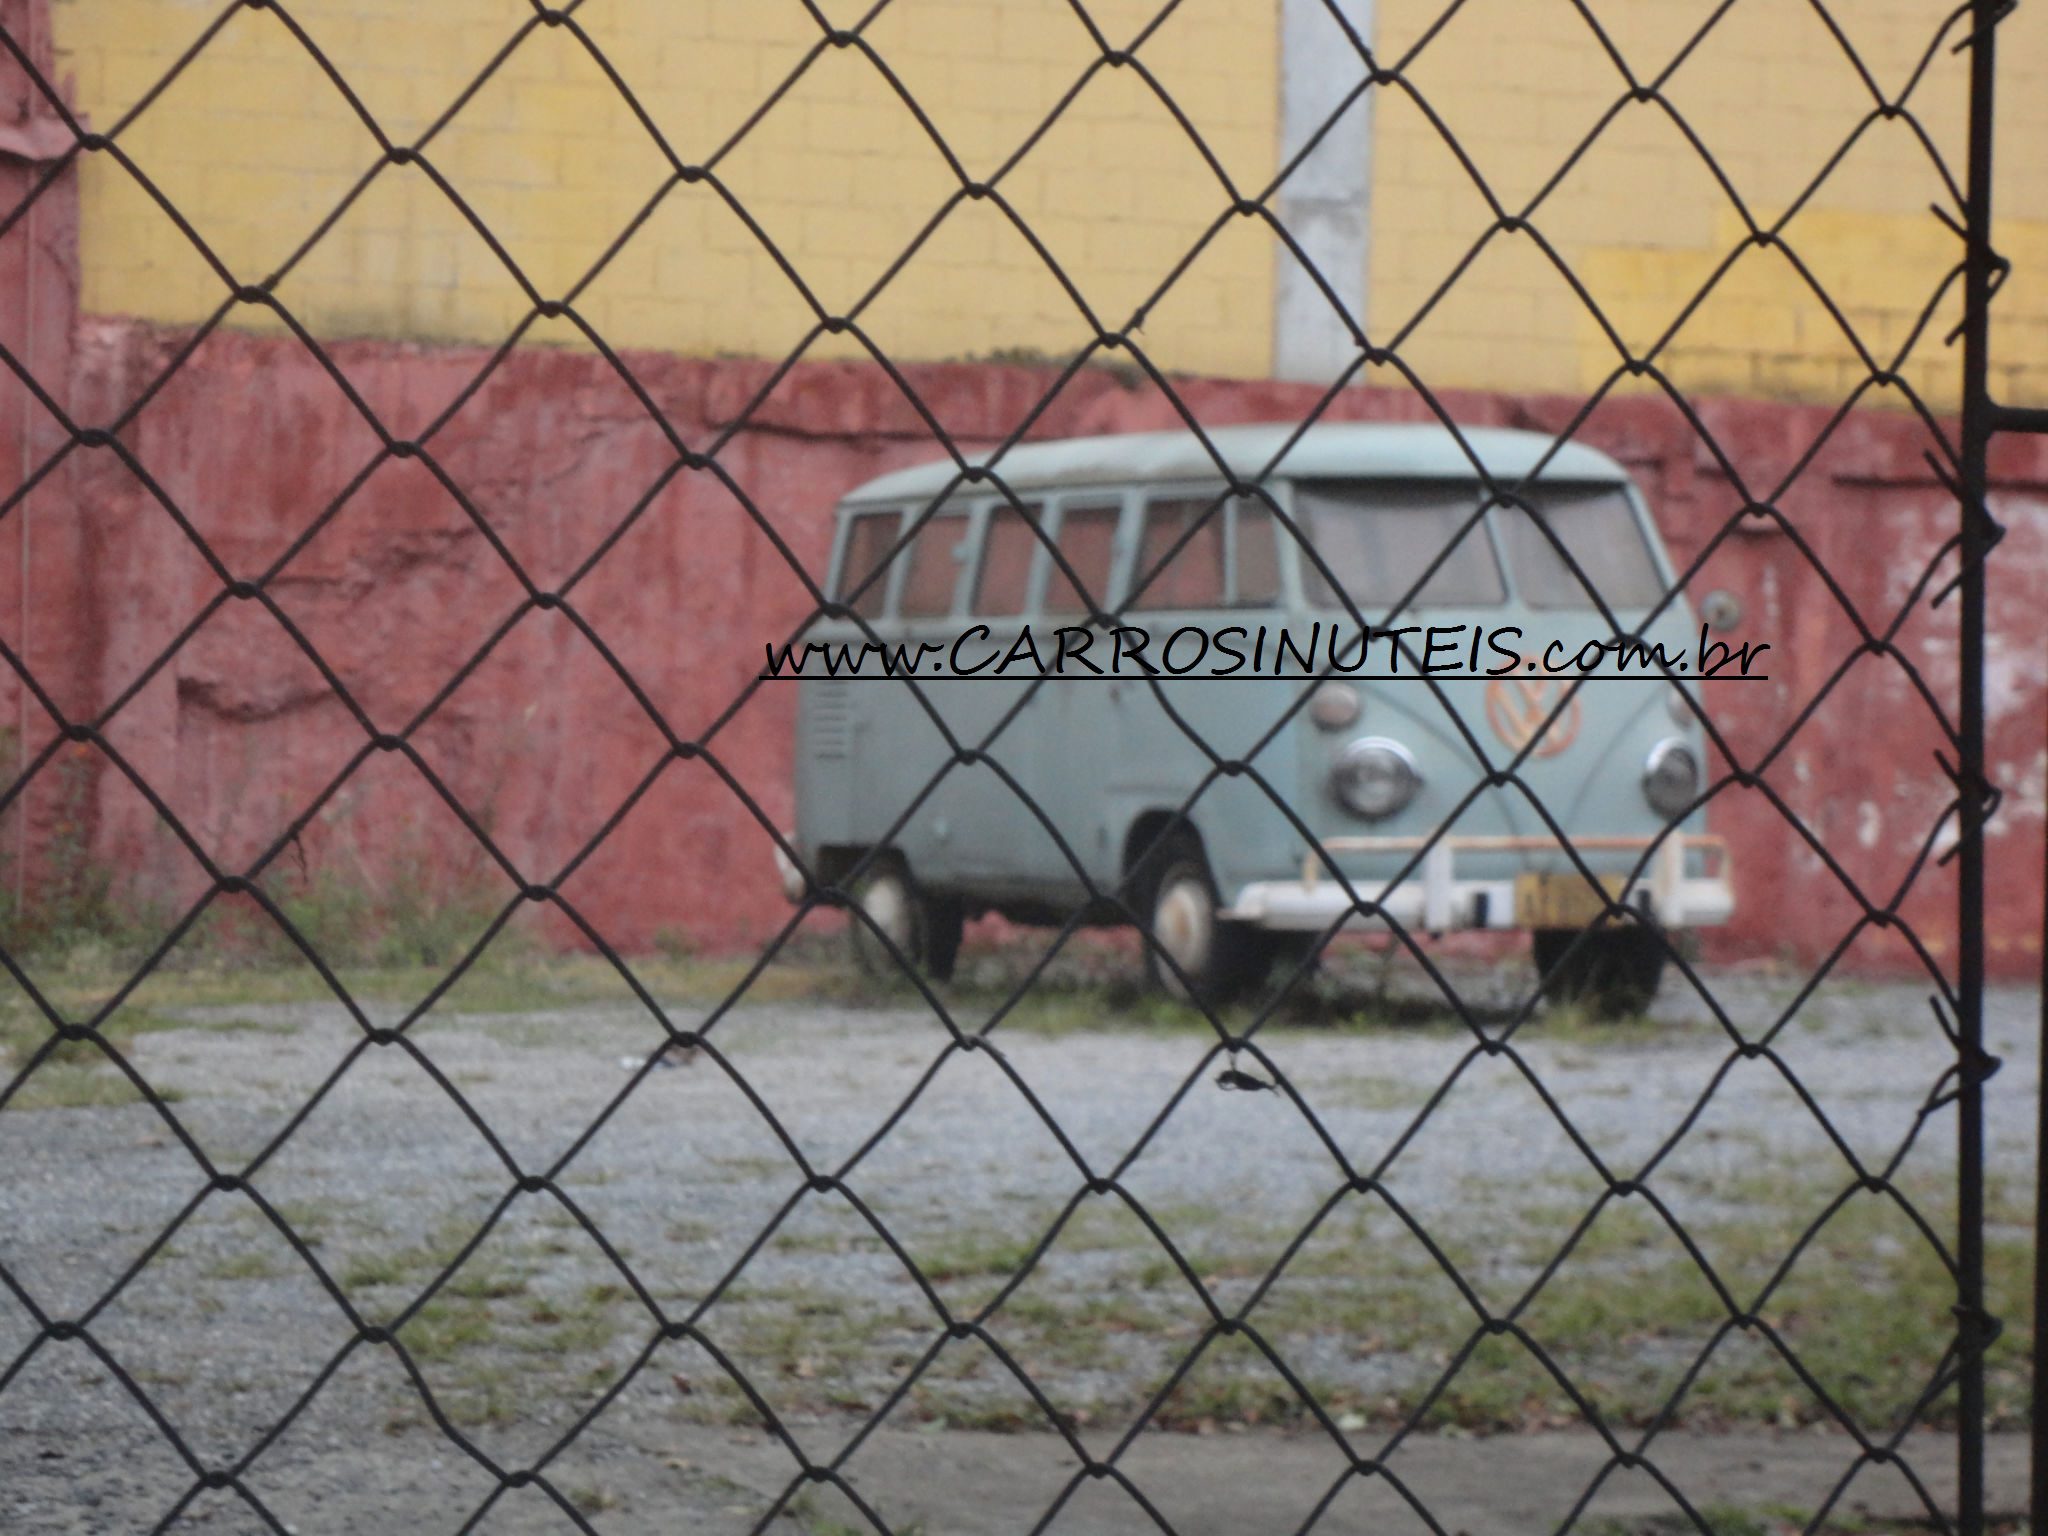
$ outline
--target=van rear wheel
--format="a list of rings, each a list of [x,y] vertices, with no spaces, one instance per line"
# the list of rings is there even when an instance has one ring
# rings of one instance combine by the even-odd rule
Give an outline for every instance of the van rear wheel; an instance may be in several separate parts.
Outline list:
[[[879,980],[899,977],[904,959],[914,964],[922,962],[925,936],[917,897],[902,861],[891,857],[879,859],[855,882],[851,895],[858,912],[850,917],[849,930],[854,959],[862,972]]]
[[[1614,1019],[1644,1012],[1655,998],[1667,955],[1664,939],[1656,930],[1635,924],[1586,930],[1556,929],[1537,930],[1533,936],[1534,959],[1543,995],[1554,1002],[1582,1002],[1601,1018]]]
[[[934,981],[950,980],[962,938],[964,914],[959,901],[920,890],[900,856],[882,855],[856,883],[851,896],[868,921],[853,916],[849,926],[854,956],[860,971],[879,980],[903,977],[903,960],[923,969]]]
[[[1146,972],[1152,985],[1176,998],[1212,1004],[1227,1002],[1256,986],[1270,967],[1274,951],[1271,934],[1219,918],[1216,891],[1200,850],[1182,844],[1167,850],[1158,862],[1159,876],[1150,883],[1147,910],[1150,940],[1145,949]]]

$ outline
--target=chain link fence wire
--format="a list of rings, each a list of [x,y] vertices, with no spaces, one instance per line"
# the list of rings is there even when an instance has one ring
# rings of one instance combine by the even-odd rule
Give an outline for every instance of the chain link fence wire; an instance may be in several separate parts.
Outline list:
[[[1147,42],[1178,7],[1166,3],[1141,31],[1112,36],[1079,0],[1071,5],[1094,54],[1053,108],[984,175],[956,151],[868,36],[884,0],[849,26],[805,0],[816,38],[732,135],[701,160],[691,160],[650,112],[586,23],[584,2],[538,4],[425,130],[407,142],[387,133],[312,30],[279,0],[223,6],[155,86],[103,129],[76,118],[22,39],[0,31],[0,44],[72,138],[0,224],[1,240],[82,163],[98,159],[119,169],[185,237],[219,281],[219,301],[121,411],[103,422],[68,416],[57,383],[1,349],[0,360],[62,431],[63,441],[0,500],[1,521],[70,461],[93,453],[117,458],[216,578],[208,604],[97,713],[69,716],[12,645],[0,657],[35,700],[39,724],[1,795],[10,808],[69,752],[85,750],[146,801],[205,876],[207,887],[95,1011],[76,1016],[57,1003],[21,954],[0,958],[48,1028],[0,1086],[1,1110],[65,1052],[89,1049],[119,1071],[204,1182],[88,1307],[56,1313],[19,1274],[0,1262],[0,1287],[32,1321],[32,1337],[0,1370],[0,1397],[51,1351],[87,1351],[156,1428],[183,1468],[184,1486],[169,1492],[150,1530],[174,1527],[208,1495],[231,1496],[258,1526],[287,1529],[255,1475],[336,1374],[361,1352],[388,1352],[402,1367],[433,1427],[491,1486],[460,1529],[481,1529],[506,1497],[532,1490],[587,1533],[606,1525],[558,1473],[564,1457],[668,1345],[690,1343],[707,1354],[789,1457],[781,1495],[751,1523],[757,1532],[831,1487],[879,1532],[899,1529],[854,1479],[861,1448],[948,1352],[974,1343],[1031,1399],[1032,1427],[1061,1436],[1074,1462],[1043,1509],[1014,1511],[1016,1529],[1046,1530],[1093,1481],[1127,1497],[1134,1528],[1177,1528],[1130,1452],[1211,1350],[1232,1343],[1256,1351],[1329,1449],[1330,1479],[1300,1525],[1310,1531],[1348,1493],[1367,1483],[1386,1489],[1424,1528],[1446,1530],[1398,1456],[1478,1353],[1506,1340],[1527,1352],[1605,1452],[1559,1529],[1571,1528],[1614,1478],[1645,1474],[1664,1488],[1691,1526],[1713,1529],[1711,1491],[1682,1485],[1659,1462],[1690,1393],[1726,1341],[1746,1335],[1779,1356],[1818,1415],[1855,1446],[1825,1501],[1804,1522],[1822,1530],[1844,1510],[1856,1479],[1873,1467],[1900,1472],[1939,1529],[1981,1529],[1982,1509],[1966,1485],[1959,1510],[1948,1510],[1906,1452],[1909,1432],[1962,1383],[1957,1433],[1981,1455],[1983,1354],[1998,1325],[1982,1311],[1981,1215],[1966,1207],[1962,1246],[1898,1179],[1932,1121],[1968,1101],[1994,1067],[1976,1042],[1973,986],[1954,975],[1900,914],[1935,865],[1977,837],[1997,797],[1939,684],[1898,641],[1909,618],[1943,608],[1972,568],[1958,561],[1962,533],[1933,550],[1898,550],[1913,576],[1891,611],[1871,611],[1831,574],[1806,529],[1779,509],[1788,493],[1857,408],[1885,394],[1922,420],[1934,471],[1982,525],[1968,543],[1973,560],[1997,540],[1946,420],[1919,395],[1904,365],[1955,338],[1938,334],[1943,306],[1955,302],[1972,236],[1971,199],[1939,149],[1948,125],[1923,122],[1919,93],[1928,70],[1947,53],[1969,50],[1998,16],[1968,6],[1927,10],[1920,66],[1888,93],[1830,5],[1811,3],[1868,92],[1868,106],[1798,196],[1765,222],[1666,88],[1731,6],[1702,14],[1697,31],[1654,75],[1638,74],[1593,7],[1577,0],[1572,40],[1613,66],[1612,102],[1526,202],[1500,197],[1416,82],[1415,67],[1443,22],[1398,57],[1380,57],[1335,6],[1355,80],[1323,129],[1263,184],[1234,178],[1147,59]],[[1268,488],[1268,472],[1242,476],[1213,443],[1140,334],[1148,315],[1212,243],[1250,223],[1310,272],[1352,357],[1299,423],[1290,445],[1330,412],[1343,391],[1365,381],[1400,385],[1460,443],[1486,499],[1458,529],[1462,536],[1495,506],[1529,508],[1520,484],[1496,483],[1407,347],[1483,254],[1497,243],[1526,241],[1545,257],[1613,348],[1612,367],[1556,435],[1545,463],[1618,391],[1649,385],[1679,414],[1730,486],[1729,513],[1647,620],[1630,627],[1546,526],[1559,558],[1590,594],[1611,633],[1640,635],[1745,525],[1770,524],[1855,629],[1856,645],[1815,689],[1777,739],[1761,752],[1729,740],[1701,713],[1723,767],[1691,809],[1739,792],[1764,798],[1852,900],[1859,915],[1832,954],[1762,1030],[1745,1030],[1718,999],[1714,978],[1668,936],[1658,938],[1691,995],[1725,1033],[1725,1062],[1651,1157],[1612,1166],[1547,1084],[1524,1039],[1538,1015],[1539,988],[1504,1011],[1475,1007],[1424,940],[1380,905],[1392,884],[1414,877],[1459,813],[1502,794],[1518,799],[1553,835],[1608,910],[1608,921],[1637,924],[1574,846],[1571,825],[1537,794],[1523,771],[1581,686],[1563,689],[1528,744],[1511,754],[1482,739],[1439,684],[1423,673],[1441,718],[1482,766],[1456,809],[1385,887],[1355,883],[1265,772],[1259,750],[1280,738],[1310,691],[1304,688],[1240,756],[1207,742],[1157,680],[1151,695],[1210,767],[1181,810],[1229,778],[1253,783],[1320,861],[1350,903],[1344,917],[1376,917],[1426,977],[1466,1044],[1407,1130],[1377,1160],[1357,1161],[1319,1115],[1315,1085],[1296,1081],[1268,1026],[1314,956],[1244,1016],[1196,1003],[1211,1038],[1120,1159],[1090,1158],[1005,1050],[1002,1022],[1082,927],[1078,912],[1045,945],[1012,996],[987,1019],[966,1016],[848,896],[880,849],[830,878],[804,870],[805,894],[728,998],[699,1017],[678,1016],[563,890],[675,764],[700,763],[724,783],[767,840],[801,859],[750,783],[722,761],[719,734],[763,685],[750,682],[700,734],[673,726],[617,656],[602,616],[578,604],[590,575],[611,557],[657,496],[678,475],[719,481],[780,555],[813,603],[797,643],[822,619],[859,623],[877,645],[886,639],[858,615],[861,588],[830,597],[787,540],[777,507],[761,504],[723,460],[763,403],[822,338],[849,337],[916,412],[958,474],[909,523],[895,555],[961,486],[993,488],[1023,519],[1085,599],[1096,624],[1108,613],[1004,478],[1011,451],[1084,368],[1108,362],[1139,371],[1207,449],[1226,488],[1139,583],[1148,586],[1232,497],[1264,504],[1338,593],[1344,586]],[[350,190],[274,271],[235,271],[123,145],[134,125],[244,11],[259,12],[326,75],[376,151]],[[343,704],[360,730],[353,754],[272,843],[246,865],[216,863],[205,842],[115,742],[109,727],[214,616],[237,605],[261,609]],[[218,1162],[110,1028],[142,985],[193,935],[212,905],[240,897],[261,909],[347,1012],[358,1038],[307,1101],[250,1159]],[[129,430],[216,330],[261,311],[290,332],[377,437],[362,471],[262,569],[235,569],[128,442]],[[345,1340],[263,1435],[230,1460],[209,1460],[102,1331],[102,1319],[210,1203],[243,1200],[293,1251],[346,1328]],[[330,346],[279,296],[283,284],[381,178],[406,167],[426,177],[516,282],[528,307],[464,389],[413,438],[389,430]],[[523,868],[449,783],[416,737],[527,615],[556,613],[580,634],[632,697],[666,752],[573,855],[555,869]],[[450,1101],[502,1168],[490,1213],[398,1312],[373,1316],[325,1260],[304,1219],[265,1195],[265,1170],[357,1065],[381,1053],[406,1057]],[[407,719],[384,718],[361,701],[275,594],[280,580],[382,465],[407,460],[436,479],[523,595],[470,657]],[[522,1200],[556,1211],[598,1250],[639,1316],[637,1354],[539,1455],[506,1461],[439,1397],[410,1340]],[[265,881],[318,817],[378,757],[401,759],[460,825],[501,877],[506,895],[476,939],[417,1004],[394,1020],[353,994]],[[526,1162],[421,1039],[419,1026],[525,909],[552,906],[620,979],[666,1036],[609,1102],[550,1162]],[[566,322],[634,396],[665,437],[670,461],[645,495],[556,587],[541,584],[436,451],[443,431],[542,322]],[[533,281],[436,159],[437,144],[514,53],[541,36],[587,54],[660,154],[668,175],[579,279],[558,293]],[[830,53],[858,55],[913,116],[958,183],[927,223],[844,312],[830,311],[724,174],[725,163],[808,72]],[[812,314],[807,333],[716,435],[690,440],[641,383],[619,345],[579,311],[579,301],[679,186],[707,187],[750,234]],[[818,1163],[722,1047],[720,1025],[810,920],[843,911],[893,957],[946,1042],[899,1102],[878,1107],[873,1131],[848,1158]],[[694,1306],[679,1305],[644,1275],[566,1179],[580,1155],[674,1052],[724,1076],[788,1155],[789,1194],[758,1230],[726,1234],[738,1250]],[[864,321],[951,212],[972,201],[998,209],[1064,292],[1088,335],[994,452],[969,453]],[[861,1171],[952,1056],[981,1055],[1009,1080],[1073,1168],[1059,1218],[1045,1229],[1018,1233],[1018,1250],[999,1290],[972,1309],[952,1302],[864,1191]],[[842,1201],[905,1272],[928,1308],[924,1342],[887,1393],[845,1434],[800,1432],[777,1408],[774,1385],[725,1347],[706,1320],[798,1211]],[[1204,161],[1214,218],[1142,303],[1125,313],[1102,313],[1034,231],[1008,182],[1095,76],[1122,70],[1138,78]],[[1274,207],[1329,127],[1363,98],[1402,96],[1431,124],[1493,217],[1400,325],[1377,335],[1322,274]],[[1460,1338],[1433,1383],[1386,1433],[1365,1445],[1263,1322],[1262,1305],[1290,1266],[1342,1212],[1382,1212],[1423,1250],[1453,1293]],[[1390,1179],[1402,1157],[1458,1082],[1489,1064],[1505,1064],[1581,1154],[1598,1190],[1589,1206],[1507,1306],[1493,1302],[1432,1230],[1430,1211],[1403,1202]],[[1089,1438],[1004,1341],[1003,1312],[1067,1228],[1095,1203],[1121,1208],[1143,1228],[1202,1313],[1149,1397],[1107,1443]],[[1653,344],[1635,351],[1545,231],[1546,201],[1616,121],[1633,110],[1660,114],[1685,137],[1742,222],[1742,235]],[[1282,1099],[1328,1153],[1327,1195],[1236,1305],[1229,1306],[1128,1177],[1190,1097],[1220,1081]],[[1748,251],[1782,256],[1853,352],[1861,373],[1823,430],[1771,483],[1754,483],[1663,363],[1672,343]],[[1775,1303],[1786,1278],[1858,1195],[1889,1202],[1954,1281],[1955,1336],[1926,1378],[1904,1384],[1905,1409],[1879,1425],[1866,1422],[1808,1367]],[[1948,809],[1892,889],[1866,890],[1776,785],[1794,741],[1860,662],[1900,669],[1947,741]],[[1639,1426],[1613,1422],[1526,1318],[1610,1208],[1641,1207],[1683,1248],[1714,1297],[1714,1323],[1663,1404]],[[1840,1159],[1833,1198],[1800,1230],[1760,1288],[1722,1271],[1659,1188],[1666,1158],[1707,1118],[1723,1080],[1742,1063],[1767,1063],[1798,1097]],[[1951,1060],[1895,1147],[1881,1158],[1839,1131],[1784,1049],[1784,1036],[1831,970],[1869,930],[1896,934],[1918,956]],[[1914,322],[1887,348],[1863,333],[1800,255],[1798,216],[1859,141],[1880,124],[1899,123],[1916,136],[1947,191],[1959,255]],[[1138,921],[1141,893],[1129,882],[1116,890],[1093,885],[1060,827],[1005,765],[1019,716],[1044,684],[1026,687],[990,731],[957,734],[943,710],[913,677],[899,684],[916,698],[952,751],[940,776],[976,768],[1001,776],[1100,909]],[[1388,613],[1366,612],[1344,599],[1351,620],[1377,630],[1406,609],[1451,553],[1449,544]],[[935,788],[907,797],[894,828],[900,830]],[[1963,1178],[1981,1178],[1977,1148],[1962,1146]]]

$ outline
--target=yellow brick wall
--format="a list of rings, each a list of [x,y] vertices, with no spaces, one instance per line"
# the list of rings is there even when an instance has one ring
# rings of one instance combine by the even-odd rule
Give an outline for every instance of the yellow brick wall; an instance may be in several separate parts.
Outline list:
[[[272,12],[241,12],[119,140],[240,278],[274,270],[378,156],[373,139]],[[566,29],[535,29],[426,152],[544,297],[565,295],[669,176],[670,167],[597,64]],[[959,185],[926,131],[859,51],[828,50],[717,166],[725,185],[833,315],[853,308]],[[1000,186],[1105,324],[1118,328],[1229,203],[1222,188],[1135,70],[1104,70]],[[529,302],[474,230],[419,169],[388,168],[277,291],[314,332],[496,341],[526,312]],[[576,304],[612,345],[702,353],[787,354],[816,318],[761,244],[709,184],[676,186]],[[992,178],[1098,52],[1067,0],[899,0],[864,33],[974,178]],[[822,38],[798,0],[591,0],[577,15],[685,163],[707,161]],[[900,359],[1073,352],[1093,329],[993,200],[960,206],[861,317],[877,345]],[[533,13],[522,0],[299,0],[290,9],[394,141],[414,139]],[[1232,174],[1256,180],[1272,173],[1277,37],[1268,0],[1188,0],[1144,46],[1143,58]],[[180,234],[116,166],[92,162],[82,188],[87,309],[189,322],[219,302],[223,287]],[[220,10],[213,0],[56,0],[53,26],[60,59],[97,127],[111,127]],[[1270,247],[1232,231],[1186,274],[1147,322],[1167,367],[1256,376],[1269,366]],[[1129,39],[1157,9],[1149,0],[1097,0],[1089,10],[1111,39]],[[858,356],[858,340],[826,337],[810,356]],[[567,321],[539,327],[538,339],[575,341]],[[869,7],[827,4],[834,22],[851,22]]]
[[[1615,365],[1614,345],[1530,238],[1498,235],[1446,297],[1427,300],[1492,216],[1414,97],[1396,88],[1376,101],[1368,319],[1436,387],[1587,390]],[[372,138],[272,13],[243,11],[119,140],[244,280],[274,270],[377,158]],[[564,295],[668,177],[669,168],[598,67],[565,29],[535,29],[430,146],[428,154],[544,296]],[[853,307],[956,186],[925,131],[858,52],[830,50],[719,164],[720,177],[833,314]],[[1219,182],[1134,70],[1102,71],[1002,187],[1105,323],[1120,326],[1226,206]],[[1651,345],[1742,239],[1742,219],[1668,116],[1635,104],[1539,205],[1532,219],[1632,349]],[[1520,210],[1623,89],[1621,77],[1567,0],[1466,0],[1405,69],[1507,207]],[[1671,75],[1668,91],[1761,223],[1774,222],[1872,106],[1872,99],[1808,0],[1741,0]],[[419,169],[387,168],[282,285],[279,294],[315,332],[496,342],[529,304],[479,236]],[[675,186],[576,303],[615,347],[784,356],[812,325],[813,313],[714,189]],[[1094,47],[1068,0],[894,0],[865,34],[974,176],[991,176],[1085,69]],[[588,0],[578,15],[685,161],[707,160],[821,38],[799,0]],[[1948,196],[1905,122],[1877,122],[1785,229],[1789,245],[1886,362],[1959,248],[1927,208]],[[1071,352],[1088,334],[1072,302],[994,203],[961,206],[862,315],[876,343],[899,360]],[[394,140],[417,137],[533,13],[521,0],[299,0],[292,10]],[[1659,357],[1684,389],[1833,400],[1863,371],[1851,346],[1783,254],[1749,250]],[[2023,5],[2004,30],[1999,243],[2021,266],[2000,307],[1998,390],[2017,402],[2048,397],[2048,117],[2048,9]],[[1140,51],[1232,178],[1257,187],[1276,161],[1278,0],[1182,0]],[[1256,224],[1232,220],[1147,316],[1142,339],[1165,368],[1256,377],[1271,367],[1274,243]],[[82,187],[85,307],[187,323],[210,311],[223,289],[169,221],[115,166],[92,161]],[[54,0],[59,61],[98,127],[112,127],[219,11],[210,0]],[[1862,0],[1830,7],[1886,91],[1918,64],[1944,8],[1933,0]],[[1614,44],[1645,78],[1663,69],[1711,9],[1674,0],[1596,0]],[[1939,51],[1911,103],[1961,176],[1964,60]],[[1442,0],[1378,0],[1381,57],[1402,59],[1444,11]],[[1924,340],[1905,375],[1937,405],[1954,401],[1955,356]],[[1092,0],[1088,10],[1113,43],[1130,39],[1159,12],[1158,0]],[[824,337],[810,356],[859,356],[853,337]],[[551,322],[532,339],[579,344],[568,322]],[[869,6],[835,0],[822,8],[845,24]]]
[[[1551,185],[1572,150],[1628,85],[1573,4],[1470,0],[1426,43],[1422,36],[1445,13],[1441,0],[1380,0],[1380,46],[1462,146],[1508,212],[1528,216],[1634,353],[1653,347],[1749,233],[1736,207],[1672,117],[1652,102],[1627,106],[1575,168]],[[1379,103],[1371,323],[1383,336],[1414,325],[1404,355],[1433,380],[1528,389],[1592,389],[1609,375],[1621,354],[1552,262],[1528,236],[1496,236],[1452,293],[1431,309],[1429,294],[1494,216],[1416,100],[1396,91]],[[1671,69],[1663,92],[1719,165],[1759,227],[1775,225],[1877,104],[1811,0],[1741,0]],[[1785,242],[1871,353],[1888,366],[1962,249],[1928,205],[1959,209],[1909,122],[1874,121],[1783,228]],[[1657,357],[1685,390],[1837,401],[1869,370],[1794,263],[1778,250],[1745,251]],[[2048,15],[2023,5],[2001,33],[1999,244],[2021,270],[1998,304],[1996,389],[2012,400],[2048,398],[2048,128]],[[1917,68],[1951,7],[1928,0],[1831,0],[1828,10],[1886,96],[1895,96]],[[1640,82],[1662,76],[1714,8],[1669,0],[1593,0],[1589,7]],[[1960,180],[1965,176],[1966,58],[1940,47],[1907,102]],[[1932,402],[1953,403],[1959,358],[1938,341],[1961,312],[1954,290],[1901,373]]]

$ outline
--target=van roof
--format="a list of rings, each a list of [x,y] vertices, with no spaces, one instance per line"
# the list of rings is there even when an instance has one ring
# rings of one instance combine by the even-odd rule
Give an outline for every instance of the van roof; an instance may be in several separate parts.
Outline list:
[[[1273,471],[1274,478],[1471,478],[1474,456],[1496,482],[1521,482],[1548,452],[1544,480],[1623,483],[1627,472],[1603,452],[1542,433],[1500,428],[1460,428],[1470,455],[1441,424],[1328,423],[1309,427]],[[1190,429],[1022,443],[1002,456],[996,467],[1004,482],[1017,491],[1075,485],[1099,486],[1218,478],[1218,457],[1234,476],[1250,481],[1277,455],[1299,424],[1278,423],[1207,429],[1214,455]],[[845,498],[850,502],[927,500],[940,494],[959,472],[953,460],[943,459],[891,472],[864,484]],[[968,462],[986,463],[986,454]]]

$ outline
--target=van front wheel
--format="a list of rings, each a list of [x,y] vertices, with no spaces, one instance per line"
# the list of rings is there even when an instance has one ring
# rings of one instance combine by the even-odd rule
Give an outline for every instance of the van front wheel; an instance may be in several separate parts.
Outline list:
[[[1192,850],[1177,850],[1164,859],[1159,877],[1151,886],[1148,918],[1150,941],[1145,948],[1147,974],[1153,985],[1174,997],[1213,1004],[1227,1001],[1256,986],[1270,966],[1273,952],[1270,934],[1219,918],[1216,892],[1204,860]]]
[[[922,898],[925,932],[923,963],[927,974],[935,981],[949,982],[953,977],[964,931],[965,911],[958,897],[928,896]]]
[[[1660,934],[1643,926],[1633,924],[1582,931],[1565,929],[1537,930],[1533,936],[1534,961],[1544,996],[1557,1002],[1583,1002],[1601,1018],[1620,1018],[1646,1011],[1656,994],[1666,959],[1666,946]]]

